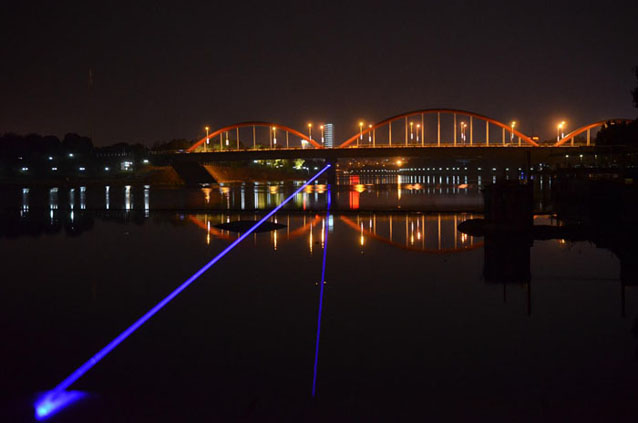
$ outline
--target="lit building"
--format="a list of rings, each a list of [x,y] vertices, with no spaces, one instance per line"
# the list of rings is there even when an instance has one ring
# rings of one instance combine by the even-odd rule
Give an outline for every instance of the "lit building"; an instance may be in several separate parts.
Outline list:
[[[334,125],[330,123],[328,123],[324,125],[325,148],[333,148],[334,140]]]

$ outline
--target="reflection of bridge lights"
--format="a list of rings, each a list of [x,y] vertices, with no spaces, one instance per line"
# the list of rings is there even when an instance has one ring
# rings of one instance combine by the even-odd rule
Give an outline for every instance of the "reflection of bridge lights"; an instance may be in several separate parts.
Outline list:
[[[359,193],[363,193],[366,190],[365,185],[361,184],[357,184],[354,186],[354,190]]]
[[[277,194],[279,190],[279,186],[277,185],[273,185],[268,187],[270,195],[271,194]]]
[[[400,167],[400,165],[401,167],[403,163],[402,160],[398,159],[396,162],[396,165]]]
[[[204,194],[205,198],[205,202],[208,204],[210,201],[210,197],[211,189],[209,188],[203,188],[201,189]]]

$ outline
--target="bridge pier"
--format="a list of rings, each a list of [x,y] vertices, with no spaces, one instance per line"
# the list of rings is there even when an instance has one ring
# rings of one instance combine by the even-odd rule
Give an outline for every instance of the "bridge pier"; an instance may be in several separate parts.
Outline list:
[[[330,164],[331,166],[326,172],[327,184],[331,187],[336,187],[337,183],[337,160],[335,159],[327,159],[325,163],[326,163],[326,165]]]

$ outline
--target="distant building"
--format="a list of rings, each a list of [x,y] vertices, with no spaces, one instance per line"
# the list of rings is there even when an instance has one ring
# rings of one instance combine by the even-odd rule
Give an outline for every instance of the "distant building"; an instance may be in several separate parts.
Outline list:
[[[330,123],[328,123],[324,125],[324,129],[325,147],[328,148],[333,148],[334,144],[334,125]]]

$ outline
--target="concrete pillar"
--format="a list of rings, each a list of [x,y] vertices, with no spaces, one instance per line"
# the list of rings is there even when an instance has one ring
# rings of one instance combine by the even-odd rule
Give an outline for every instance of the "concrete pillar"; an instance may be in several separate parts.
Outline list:
[[[421,113],[421,145],[424,146],[424,115],[425,114]]]
[[[440,132],[440,112],[437,112],[437,146],[440,146],[441,141]]]
[[[393,122],[389,122],[389,144],[391,147],[392,143],[392,127],[391,123]]]
[[[453,141],[455,147],[457,143],[457,117],[455,112],[453,115],[454,128],[453,133]]]
[[[406,115],[405,120],[405,144],[407,147],[408,143],[408,118]]]
[[[588,129],[587,132],[587,146],[590,146],[590,129]]]
[[[470,146],[472,146],[473,142],[473,118],[474,117],[470,116],[470,131],[469,129],[470,135]]]
[[[489,146],[489,123],[490,122],[486,121],[486,145]]]
[[[253,143],[253,149],[256,149],[256,130],[254,124],[252,127]]]

